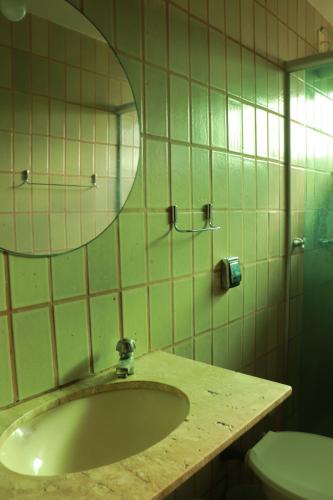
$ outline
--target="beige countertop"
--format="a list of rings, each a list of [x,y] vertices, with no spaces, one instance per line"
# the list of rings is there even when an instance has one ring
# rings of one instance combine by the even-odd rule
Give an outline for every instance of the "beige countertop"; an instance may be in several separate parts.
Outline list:
[[[21,475],[7,469],[0,464],[0,499],[19,499],[30,500],[67,498],[71,500],[93,500],[97,499],[128,500],[162,499],[212,459],[288,397],[291,392],[291,387],[201,363],[158,351],[144,356],[136,361],[136,373],[130,377],[130,381],[151,381],[174,386],[188,396],[190,403],[190,411],[184,422],[168,436],[158,443],[138,454],[113,464],[86,471],[57,476],[37,477]],[[54,406],[57,399],[70,400],[96,387],[106,383],[126,383],[126,381],[115,381],[110,371],[17,405],[9,409],[0,411],[0,434],[3,438],[9,434],[8,428],[18,419],[24,423],[24,415],[28,412],[26,419]]]

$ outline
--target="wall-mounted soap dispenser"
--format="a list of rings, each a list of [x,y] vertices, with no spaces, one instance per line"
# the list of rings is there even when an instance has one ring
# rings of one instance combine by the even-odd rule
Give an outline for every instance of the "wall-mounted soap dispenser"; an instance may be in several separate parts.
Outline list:
[[[221,260],[221,284],[223,289],[227,290],[234,287],[239,286],[242,278],[241,272],[240,261],[239,257],[227,257]]]

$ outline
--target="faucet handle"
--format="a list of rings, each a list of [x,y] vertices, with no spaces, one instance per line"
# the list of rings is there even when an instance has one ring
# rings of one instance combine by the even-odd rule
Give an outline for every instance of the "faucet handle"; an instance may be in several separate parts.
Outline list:
[[[136,347],[136,343],[134,339],[123,338],[125,339],[121,339],[117,342],[116,349],[120,354],[121,356],[125,356],[130,354],[133,353]]]

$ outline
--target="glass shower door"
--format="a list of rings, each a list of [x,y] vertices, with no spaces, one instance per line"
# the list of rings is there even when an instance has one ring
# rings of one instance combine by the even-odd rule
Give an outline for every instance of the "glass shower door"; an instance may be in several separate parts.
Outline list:
[[[289,346],[298,352],[298,356],[289,358],[289,372],[293,374],[295,386],[295,397],[296,403],[294,408],[298,430],[333,436],[333,64],[329,63],[324,65],[310,67],[290,74],[290,182],[291,236],[304,238],[304,250],[297,240],[291,255]]]

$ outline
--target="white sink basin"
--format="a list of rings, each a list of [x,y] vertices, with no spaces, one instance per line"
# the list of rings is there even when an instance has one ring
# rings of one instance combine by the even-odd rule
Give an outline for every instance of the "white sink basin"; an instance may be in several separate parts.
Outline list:
[[[189,411],[189,402],[186,396],[177,389],[167,385],[150,382],[127,382],[98,387],[98,394],[81,395],[70,401],[43,412],[30,419],[23,418],[12,431],[0,440],[0,462],[9,469],[21,474],[47,476],[81,471],[113,463],[140,452],[161,440],[182,423]]]

